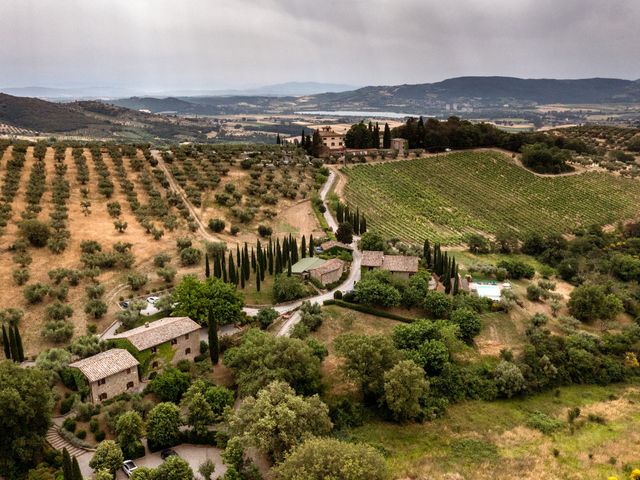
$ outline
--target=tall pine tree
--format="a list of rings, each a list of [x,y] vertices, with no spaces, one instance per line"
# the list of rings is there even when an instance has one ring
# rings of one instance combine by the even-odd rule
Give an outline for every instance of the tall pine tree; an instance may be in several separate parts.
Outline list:
[[[76,457],[74,455],[73,460],[73,469],[72,467],[73,473],[73,480],[84,480],[84,477],[83,477]]]
[[[385,125],[383,135],[383,148],[388,150],[391,146],[391,132],[388,124],[386,122]]]
[[[210,269],[209,258],[208,253],[205,253],[205,277],[208,278],[210,277]]]
[[[313,257],[314,255],[314,239],[312,234],[311,233],[309,240],[309,248],[308,246],[309,252],[309,257]]]
[[[301,252],[301,258],[305,258],[307,256],[307,252],[306,239],[304,235],[303,234],[301,241],[300,254]]]

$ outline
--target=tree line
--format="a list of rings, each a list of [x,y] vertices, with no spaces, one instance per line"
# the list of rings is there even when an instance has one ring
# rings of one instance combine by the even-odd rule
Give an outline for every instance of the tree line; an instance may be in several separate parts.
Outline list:
[[[345,135],[344,143],[347,148],[360,149],[378,148],[389,149],[391,144],[391,131],[387,123],[384,124],[382,143],[380,137],[380,128],[378,123],[373,124],[370,120],[367,126],[362,120],[360,123],[352,125]]]

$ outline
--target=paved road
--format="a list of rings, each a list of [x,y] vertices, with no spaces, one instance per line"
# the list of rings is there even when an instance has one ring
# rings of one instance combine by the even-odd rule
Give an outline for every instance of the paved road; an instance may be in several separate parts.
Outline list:
[[[353,290],[355,283],[360,280],[362,254],[358,249],[358,244],[359,237],[354,237],[353,246],[353,259],[348,277],[341,285],[326,293],[284,304],[280,304],[273,307],[281,315],[293,312],[291,316],[285,321],[276,334],[280,336],[288,336],[293,328],[300,320],[300,315],[297,310],[301,305],[303,301],[308,301],[314,304],[321,304],[326,300],[333,299],[334,292],[338,290],[345,292]],[[326,198],[336,178],[335,172],[331,171],[327,180],[320,192],[320,196],[326,208],[324,215],[328,225],[335,231],[338,226],[330,211]],[[158,159],[175,191],[181,195],[200,226],[200,232],[207,239],[213,239],[206,230],[206,228],[198,218],[193,207],[186,196],[179,189],[159,155]],[[104,340],[119,337],[115,332],[120,325],[120,322],[115,322],[99,337]],[[221,327],[220,336],[231,335],[238,329]],[[255,316],[260,309],[252,307],[245,307],[244,311],[247,315]],[[207,340],[207,332],[204,328],[200,335],[203,340]]]

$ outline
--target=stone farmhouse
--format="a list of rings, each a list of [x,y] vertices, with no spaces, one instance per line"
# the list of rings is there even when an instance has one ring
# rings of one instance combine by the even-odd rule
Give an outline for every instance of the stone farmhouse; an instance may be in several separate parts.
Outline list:
[[[75,362],[70,364],[69,367],[78,369],[85,378],[89,387],[89,395],[91,403],[98,403],[128,391],[135,390],[140,385],[138,367],[139,363],[133,355],[124,349],[115,348]]]
[[[117,338],[127,340],[140,354],[137,358],[144,358],[143,371],[151,371],[152,373],[165,365],[174,364],[184,359],[192,361],[199,354],[200,334],[199,336],[200,325],[188,317],[167,317],[133,329],[118,335]]]
[[[340,150],[344,149],[344,135],[340,134],[336,132],[329,126],[324,126],[319,130],[319,134],[322,141],[323,146],[331,150]]]
[[[363,251],[361,267],[366,270],[370,270],[379,269],[391,272],[395,276],[401,278],[408,278],[418,272],[419,263],[419,256],[386,255],[380,251]]]

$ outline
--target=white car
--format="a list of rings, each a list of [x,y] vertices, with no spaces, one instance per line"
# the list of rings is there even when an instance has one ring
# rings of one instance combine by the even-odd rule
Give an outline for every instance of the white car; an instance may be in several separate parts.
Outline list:
[[[132,476],[130,475],[139,467],[131,460],[124,460],[122,468],[123,470],[127,476],[128,477]]]
[[[148,303],[153,305],[154,304],[159,300],[159,297],[155,296],[151,296],[147,298],[147,301]]]

